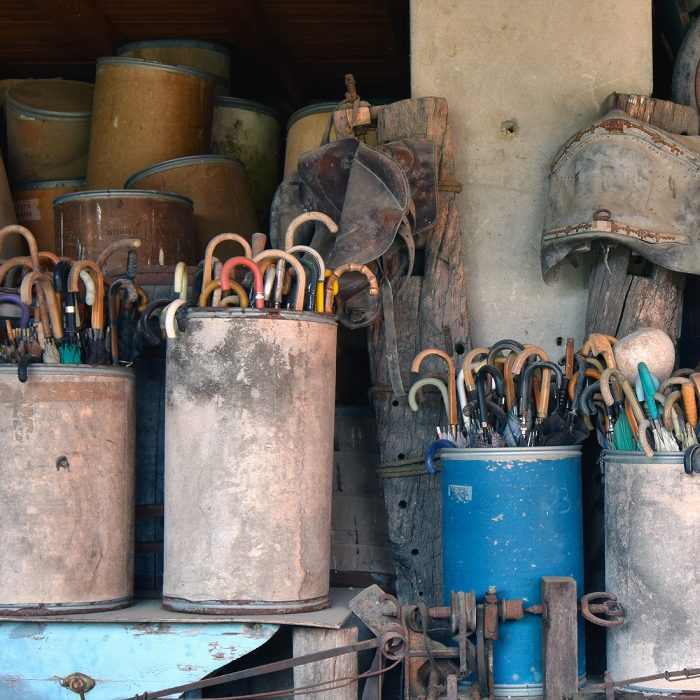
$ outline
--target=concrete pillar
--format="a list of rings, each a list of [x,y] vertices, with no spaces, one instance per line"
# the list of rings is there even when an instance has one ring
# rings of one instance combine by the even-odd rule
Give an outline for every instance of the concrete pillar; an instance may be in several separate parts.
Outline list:
[[[549,163],[561,145],[579,129],[589,125],[598,115],[601,103],[611,91],[650,94],[652,87],[651,0],[411,0],[412,97],[439,95],[448,98],[457,164],[457,178],[465,185],[458,199],[461,214],[468,288],[471,335],[474,345],[485,345],[507,336],[538,344],[558,357],[564,351],[555,344],[556,336],[573,336],[580,342],[584,332],[588,272],[586,264],[576,269],[564,261],[552,286],[543,284],[540,269],[540,240],[547,196]]]

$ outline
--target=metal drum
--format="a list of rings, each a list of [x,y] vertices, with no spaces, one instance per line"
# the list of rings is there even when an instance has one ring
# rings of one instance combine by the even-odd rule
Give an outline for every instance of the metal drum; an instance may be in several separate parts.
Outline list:
[[[12,183],[39,180],[73,179],[85,177],[90,135],[91,114],[94,88],[92,84],[80,82],[59,80],[24,80],[10,87],[5,94],[8,146],[8,172]]]
[[[182,66],[178,67],[134,58],[107,57],[98,60],[87,172],[87,186],[91,189],[121,188],[127,178],[147,166],[169,159],[209,152],[209,144],[214,93],[214,80],[211,75]]]
[[[339,103],[330,102],[314,104],[303,108],[293,113],[287,123],[287,134],[284,167],[284,175],[291,171],[296,170],[298,158],[301,154],[319,147],[330,124],[329,137],[329,142],[335,141],[337,137],[331,118]],[[365,142],[369,145],[377,145],[376,129],[369,129],[365,136]]]
[[[247,612],[266,613],[299,612],[320,609],[328,605],[330,554],[336,340],[336,324],[334,318],[306,312],[246,309],[196,311],[188,313],[185,332],[167,343],[165,429],[165,508],[163,601],[166,608],[186,612],[223,613]]]
[[[605,550],[606,590],[617,595],[625,611],[625,624],[607,631],[607,665],[613,679],[620,680],[657,674],[665,671],[700,667],[700,653],[697,642],[700,637],[700,590],[696,583],[700,578],[700,478],[685,474],[682,453],[658,453],[651,459],[637,452],[610,451],[603,454],[605,493]],[[685,691],[700,692],[700,677],[687,680],[657,680],[632,686],[627,689],[647,693],[671,693]]]
[[[31,364],[27,383],[18,382],[16,366],[0,366],[0,433],[3,437],[0,464],[2,487],[0,494],[0,611],[4,615],[41,615],[116,609],[130,605],[133,587],[134,449],[134,379],[131,370],[119,368]]]
[[[194,224],[196,235],[196,259],[202,259],[207,245],[214,235],[226,232],[239,233],[249,240],[252,234],[258,230],[257,219],[245,171],[240,162],[228,157],[216,155],[208,155],[174,159],[156,164],[130,177],[124,185],[129,188],[174,192],[192,199],[194,207]],[[241,250],[235,243],[227,250],[223,245],[217,254],[223,259],[238,254]]]
[[[224,46],[208,42],[196,40],[148,40],[121,45],[117,50],[116,55],[127,58],[138,58],[178,66],[184,66],[213,75],[216,81],[216,94],[221,95],[230,95],[230,76],[231,50]]]
[[[17,222],[30,230],[36,239],[40,251],[56,252],[54,216],[54,209],[53,202],[57,197],[80,190],[84,184],[84,180],[60,180],[58,181],[41,181],[20,183],[13,188],[13,193]]]
[[[189,264],[195,264],[194,245],[193,206],[191,200],[178,194],[141,190],[105,190],[78,192],[57,198],[54,203],[56,246],[58,254],[78,259],[89,258],[94,260],[113,241],[125,238],[136,238],[142,241],[142,245],[138,250],[138,263],[140,268],[147,266],[171,266],[183,261]],[[108,269],[123,269],[126,261],[126,252],[118,252],[109,258]]]
[[[242,163],[248,176],[258,220],[264,232],[268,230],[270,215],[270,206],[280,179],[281,121],[278,113],[265,105],[247,100],[223,97],[216,99],[214,108],[211,141],[211,152],[228,156],[238,160]]]
[[[474,591],[480,599],[491,585],[496,587],[499,597],[523,599],[525,606],[541,603],[541,576],[568,576],[576,579],[579,595],[583,594],[583,542],[581,472],[581,455],[579,446],[556,447],[485,449],[447,449],[441,451],[442,473],[444,592],[449,605],[450,591]],[[542,696],[542,663],[541,618],[527,615],[523,620],[502,625],[499,629],[499,638],[494,644],[494,681],[496,697]],[[585,675],[583,622],[579,626],[579,676]]]
[[[0,228],[8,225],[17,223],[15,209],[6,175],[3,161],[0,155]],[[15,256],[24,254],[24,247],[20,236],[8,236],[0,247],[0,260]]]

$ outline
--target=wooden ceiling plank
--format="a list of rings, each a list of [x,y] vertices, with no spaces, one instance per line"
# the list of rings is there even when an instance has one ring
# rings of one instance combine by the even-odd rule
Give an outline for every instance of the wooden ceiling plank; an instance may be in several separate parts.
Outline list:
[[[33,0],[37,8],[69,37],[75,41],[76,54],[94,59],[103,56],[113,55],[120,42],[120,38],[108,18],[92,0],[52,0],[48,2],[40,0]]]
[[[214,4],[222,20],[233,37],[236,47],[240,50],[267,62],[279,79],[288,95],[296,107],[302,105],[302,90],[287,58],[283,55],[278,47],[256,0],[240,0],[234,4],[226,0],[215,0]]]

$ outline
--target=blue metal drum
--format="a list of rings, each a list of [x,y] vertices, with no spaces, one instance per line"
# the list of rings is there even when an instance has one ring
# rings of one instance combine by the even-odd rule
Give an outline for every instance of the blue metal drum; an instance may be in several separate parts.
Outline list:
[[[442,472],[444,587],[447,605],[451,591],[473,591],[480,600],[490,586],[495,586],[500,598],[523,598],[525,608],[540,603],[542,576],[570,576],[576,580],[579,598],[583,593],[583,570],[581,456],[579,446],[485,449],[446,449],[441,452]],[[538,696],[542,694],[541,617],[527,614],[523,620],[501,624],[498,638],[494,645],[494,683],[496,697]],[[579,676],[585,675],[583,621],[579,625]]]

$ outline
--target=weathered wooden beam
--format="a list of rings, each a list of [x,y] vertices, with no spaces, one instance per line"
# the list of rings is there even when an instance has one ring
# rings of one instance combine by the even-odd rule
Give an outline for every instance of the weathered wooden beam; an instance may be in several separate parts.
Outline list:
[[[273,36],[257,1],[253,0],[239,0],[233,3],[226,0],[215,0],[213,5],[232,36],[238,50],[268,64],[279,79],[283,87],[296,107],[302,104],[302,93],[300,85],[291,67],[289,60],[283,54]]]
[[[97,4],[91,0],[53,0],[46,2],[39,0],[32,0],[39,10],[67,35],[74,43],[76,50],[89,59],[113,55],[121,40],[112,23]]]
[[[692,135],[697,135],[700,127],[700,117],[695,109],[689,106],[675,103],[671,101],[653,98],[645,95],[617,93],[612,93],[606,99],[601,110],[602,115],[613,109],[622,110],[631,117],[650,124],[673,134]]]
[[[353,644],[358,641],[358,627],[350,627],[336,630],[306,627],[293,627],[293,656],[297,657],[317,652]],[[351,653],[325,660],[300,666],[294,668],[294,689],[324,682],[358,676],[358,662],[357,653]],[[320,696],[329,700],[356,700],[358,696],[358,682],[348,683],[340,680],[336,686],[329,686],[320,693],[298,693],[293,697],[303,700],[314,700]]]
[[[559,700],[572,698],[578,690],[578,646],[576,581],[569,577],[543,577],[541,581],[541,589],[543,613],[542,624],[542,639],[544,700]]]
[[[410,277],[402,295],[395,300],[394,309],[399,365],[403,386],[407,389],[415,379],[409,370],[416,353],[428,347],[437,347],[447,352],[458,365],[469,344],[469,330],[460,223],[455,197],[456,191],[454,157],[448,120],[448,107],[445,99],[429,97],[398,102],[385,106],[379,113],[377,134],[380,143],[411,137],[429,139],[435,146],[439,188],[437,222],[424,238],[424,268],[422,274]],[[401,603],[423,601],[429,605],[442,605],[442,555],[440,479],[423,473],[382,479],[390,540],[397,572],[397,594]],[[417,413],[411,411],[405,396],[394,396],[391,390],[385,324],[380,317],[371,327],[368,338],[373,403],[377,424],[380,457],[383,463],[396,462],[422,457],[427,446],[436,438],[435,427],[444,422],[439,399],[428,395]],[[445,366],[429,358],[421,372],[445,372]]]
[[[638,274],[630,270],[631,250],[626,247],[596,244],[597,256],[590,278],[586,324],[586,334],[597,332],[622,337],[641,327],[654,327],[665,331],[675,343],[680,335],[682,316],[685,275],[648,262]]]

